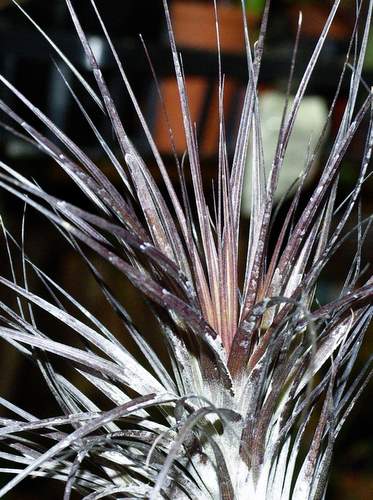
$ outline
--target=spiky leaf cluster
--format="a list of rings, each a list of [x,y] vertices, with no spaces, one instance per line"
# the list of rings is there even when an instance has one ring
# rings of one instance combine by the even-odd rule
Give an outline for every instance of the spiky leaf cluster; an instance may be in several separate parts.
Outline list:
[[[244,15],[248,78],[233,160],[227,154],[223,114],[224,86],[219,52],[219,148],[214,209],[207,205],[195,128],[191,120],[183,68],[175,43],[167,1],[163,2],[188,148],[184,163],[174,156],[180,181],[177,191],[161,157],[94,0],[92,6],[142,126],[159,171],[162,185],[158,184],[126,132],[92,48],[70,0],[65,1],[97,85],[94,90],[42,29],[14,2],[54,50],[108,120],[116,136],[116,149],[107,143],[76,94],[69,90],[121,181],[115,185],[77,143],[67,135],[3,76],[0,80],[55,137],[55,141],[0,100],[0,108],[14,124],[15,131],[52,159],[79,187],[96,209],[82,209],[51,194],[1,161],[0,186],[49,219],[88,265],[100,289],[147,361],[143,364],[95,317],[28,257],[23,246],[4,227],[4,239],[12,268],[15,257],[22,259],[23,279],[0,277],[0,283],[17,297],[18,309],[1,302],[0,336],[35,362],[61,409],[62,416],[41,419],[1,398],[1,404],[13,416],[0,420],[2,470],[15,476],[0,490],[1,498],[26,477],[51,477],[65,482],[64,500],[68,500],[74,488],[86,500],[104,498],[323,499],[335,438],[370,376],[369,367],[352,381],[350,375],[372,313],[373,278],[361,275],[361,246],[372,219],[359,220],[357,253],[338,296],[331,302],[320,306],[313,296],[321,273],[345,238],[344,228],[358,201],[362,185],[367,176],[373,143],[372,94],[361,85],[362,68],[371,20],[373,1],[357,2],[356,25],[324,130],[315,148],[305,156],[305,165],[272,252],[268,252],[276,186],[298,112],[340,2],[335,1],[293,99],[289,100],[301,26],[301,16],[289,75],[289,86],[275,155],[268,178],[265,173],[258,98],[258,82],[270,4],[266,3],[259,38],[253,51]],[[91,250],[115,268],[118,280],[126,278],[143,294],[159,326],[165,351],[163,360],[137,328],[95,264]],[[339,128],[311,197],[300,207],[303,184],[326,135],[343,79],[350,79],[349,94]],[[338,208],[335,203],[342,160],[354,136],[364,121],[368,125],[355,186],[346,200]],[[244,174],[249,155],[251,159],[251,214],[243,283],[239,280],[240,214]],[[65,359],[71,368],[110,401],[111,409],[104,411],[60,370],[54,359]],[[43,310],[81,340],[80,347],[54,338],[38,323],[36,311]],[[47,296],[35,295],[28,285],[30,272],[45,285]],[[184,169],[191,169],[192,193],[186,186]],[[219,49],[219,12],[214,2],[217,31],[217,45]]]

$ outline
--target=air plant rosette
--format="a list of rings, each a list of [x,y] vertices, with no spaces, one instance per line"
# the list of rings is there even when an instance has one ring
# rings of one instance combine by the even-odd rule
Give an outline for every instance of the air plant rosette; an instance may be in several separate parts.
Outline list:
[[[372,304],[373,279],[362,272],[361,249],[372,219],[359,220],[352,233],[342,231],[353,212],[358,209],[360,191],[367,176],[373,142],[371,92],[361,83],[364,55],[370,27],[373,1],[358,2],[355,28],[325,127],[314,150],[305,152],[304,168],[273,249],[269,251],[276,186],[298,111],[340,2],[335,1],[293,99],[286,100],[276,150],[269,175],[265,178],[257,88],[269,13],[267,2],[254,52],[243,15],[249,77],[232,161],[227,157],[223,114],[224,78],[221,70],[218,75],[220,136],[214,208],[206,203],[194,126],[190,119],[182,65],[174,40],[167,2],[164,7],[184,123],[187,151],[185,162],[174,156],[180,179],[180,198],[175,190],[108,33],[93,0],[92,5],[149,142],[167,195],[163,196],[147,166],[126,133],[86,35],[70,0],[65,1],[98,87],[94,90],[50,39],[51,46],[111,123],[119,148],[113,149],[101,134],[76,95],[72,94],[122,183],[117,188],[82,149],[1,75],[1,82],[57,137],[55,142],[0,100],[1,110],[14,122],[15,132],[23,134],[67,173],[97,209],[88,211],[50,194],[2,161],[0,186],[49,219],[81,256],[82,265],[88,265],[104,295],[144,357],[136,359],[106,327],[28,257],[23,241],[18,242],[4,227],[5,243],[11,264],[18,257],[23,265],[23,279],[0,277],[1,284],[14,293],[20,307],[12,308],[1,301],[1,337],[36,363],[61,408],[61,416],[41,419],[5,400],[0,401],[10,414],[1,420],[2,471],[14,476],[0,491],[1,498],[27,477],[51,477],[65,482],[64,500],[70,499],[73,489],[87,500],[106,498],[321,499],[325,496],[334,442],[371,374],[370,364],[352,380],[350,375],[373,312]],[[164,347],[164,360],[137,329],[126,310],[108,286],[89,249],[116,268],[118,280],[125,276],[144,296],[157,323]],[[320,305],[315,294],[321,272],[348,236],[357,238],[357,254],[346,274],[345,282],[333,301]],[[301,209],[303,183],[324,140],[344,78],[350,83],[344,114],[314,190]],[[356,182],[348,197],[337,206],[338,177],[344,156],[356,132],[367,123],[360,164],[356,166]],[[251,214],[243,280],[239,276],[240,213],[244,173],[249,154],[251,158]],[[37,312],[40,308],[83,341],[77,346],[55,339],[37,323]],[[110,402],[111,410],[101,410],[94,394],[88,396],[61,371],[55,360],[65,359],[69,366]],[[301,26],[301,15],[289,72],[288,96],[291,90]],[[33,292],[28,285],[30,273],[42,281],[47,291],[45,297]],[[189,193],[183,171],[189,167],[193,185]],[[49,36],[35,24],[43,37]]]

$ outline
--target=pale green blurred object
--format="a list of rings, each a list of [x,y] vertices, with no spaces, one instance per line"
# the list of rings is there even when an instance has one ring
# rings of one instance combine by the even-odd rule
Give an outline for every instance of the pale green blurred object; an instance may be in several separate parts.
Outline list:
[[[328,110],[324,99],[318,96],[307,96],[303,99],[287,150],[281,171],[275,197],[277,200],[281,199],[304,169],[308,150],[312,151],[322,131],[327,118]],[[262,93],[259,98],[259,102],[261,114],[261,126],[265,167],[267,176],[268,176],[275,153],[285,100],[285,94],[275,90]],[[242,210],[245,215],[250,215],[251,195],[251,157],[248,157],[248,167],[246,171]],[[307,179],[311,179],[317,165],[317,158]],[[288,104],[291,106],[292,98]]]
[[[364,64],[364,69],[367,70],[373,70],[373,36],[371,32],[368,41]]]
[[[255,15],[260,15],[262,12],[264,8],[265,2],[265,0],[245,0],[244,3],[248,12]],[[242,1],[243,0],[236,0],[237,4],[241,5]]]
[[[261,14],[261,13],[263,10],[265,4],[265,0],[246,0],[246,6],[249,11],[254,14]]]

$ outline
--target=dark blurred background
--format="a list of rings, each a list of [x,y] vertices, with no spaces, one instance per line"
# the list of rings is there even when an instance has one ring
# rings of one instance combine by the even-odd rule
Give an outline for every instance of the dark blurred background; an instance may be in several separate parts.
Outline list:
[[[177,152],[180,156],[185,148],[161,0],[146,1],[136,0],[95,0],[106,23],[159,148],[165,156],[172,177],[177,174],[171,151],[167,130],[157,95],[157,89],[138,33],[143,36],[160,83],[174,132]],[[0,72],[81,146],[109,176],[120,186],[65,84],[53,61],[58,58],[27,19],[8,0],[0,0]],[[217,148],[217,72],[215,31],[210,1],[169,0],[178,45],[182,52],[193,118],[196,122],[206,188],[210,188],[215,171]],[[273,2],[260,82],[260,91],[263,102],[282,95],[286,87],[299,10],[303,11],[303,26],[293,88],[297,85],[329,11],[331,1],[277,1]],[[30,211],[26,219],[27,252],[42,269],[51,275],[119,335],[124,335],[115,317],[106,306],[89,273],[71,249],[44,219]],[[353,412],[336,445],[328,499],[358,499],[373,498],[372,389],[370,385]],[[220,14],[223,68],[225,76],[225,107],[228,153],[232,155],[247,72],[243,50],[242,19],[238,0],[218,2]],[[11,123],[0,115],[0,121],[6,126],[0,129],[0,159],[62,198],[84,205],[84,199],[58,167],[36,149],[5,129]],[[307,92],[310,106],[316,106],[320,114],[332,101],[354,23],[354,1],[344,1],[336,18]],[[39,416],[56,415],[59,411],[44,385],[38,371],[7,345],[0,343],[0,359],[2,367],[1,395]],[[73,2],[99,61],[127,131],[158,177],[147,143],[88,0]],[[89,81],[93,81],[63,0],[22,0],[21,4],[46,31]],[[352,236],[337,254],[321,283],[320,293],[327,301],[341,284],[356,249],[356,239]],[[348,194],[355,180],[366,131],[366,122],[354,140],[346,157],[341,175],[340,200]],[[111,128],[77,81],[63,65],[59,64],[60,70],[109,143],[116,148]],[[34,480],[27,482],[8,498],[21,500],[61,497],[61,488],[51,481]],[[124,299],[140,328],[149,329],[147,318],[135,292],[124,282],[118,283],[112,270],[104,270]],[[0,212],[9,230],[19,239],[23,206],[1,192]],[[320,163],[326,155],[336,133],[348,90],[348,81],[345,77]],[[52,137],[11,93],[1,86],[0,97],[22,116]],[[248,15],[251,37],[256,39],[263,4],[262,0],[251,0]],[[362,217],[373,212],[373,185],[369,180],[363,188]],[[373,82],[373,37],[370,38],[363,78],[370,87]],[[371,330],[361,353],[360,368],[373,350]],[[312,133],[300,126],[294,149],[304,151],[303,141]],[[363,253],[365,262],[372,258],[372,234],[369,235]],[[9,262],[2,252],[1,274],[9,276]],[[299,172],[290,160],[289,175],[294,177]],[[312,189],[312,181],[305,189]]]

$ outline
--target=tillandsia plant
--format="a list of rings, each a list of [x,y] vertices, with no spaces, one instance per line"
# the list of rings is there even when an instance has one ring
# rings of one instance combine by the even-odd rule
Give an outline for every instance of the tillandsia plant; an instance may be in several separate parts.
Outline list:
[[[27,477],[51,477],[65,482],[64,500],[70,499],[73,489],[87,500],[102,498],[295,499],[324,499],[334,443],[345,421],[371,374],[369,366],[351,380],[351,372],[372,314],[373,281],[361,264],[361,248],[372,219],[361,220],[348,235],[343,230],[353,211],[358,208],[360,191],[367,176],[373,142],[372,93],[362,79],[362,68],[372,15],[373,1],[356,1],[356,18],[349,48],[324,130],[314,150],[305,152],[304,168],[273,248],[269,244],[274,214],[274,193],[296,117],[340,2],[336,0],[292,100],[286,99],[277,147],[268,177],[265,173],[258,98],[258,81],[271,2],[267,2],[254,51],[243,15],[248,77],[233,159],[229,161],[226,147],[223,106],[224,84],[219,47],[219,10],[214,1],[217,41],[220,133],[214,208],[206,202],[195,129],[191,120],[182,64],[175,43],[167,1],[163,3],[184,123],[187,151],[184,160],[175,159],[181,185],[174,186],[150,132],[132,88],[94,0],[90,2],[145,133],[160,174],[162,187],[156,181],[126,132],[92,48],[70,0],[65,1],[98,87],[94,89],[35,21],[19,6],[111,123],[118,148],[110,146],[75,93],[71,93],[121,181],[115,185],[83,150],[2,75],[0,80],[50,132],[47,136],[0,100],[0,108],[14,123],[14,130],[50,157],[88,197],[90,211],[50,194],[10,166],[1,161],[0,186],[51,221],[87,264],[104,296],[143,355],[136,357],[95,317],[29,258],[23,245],[3,226],[4,240],[12,267],[18,253],[23,271],[23,279],[0,277],[0,283],[17,298],[18,308],[2,302],[0,336],[36,363],[61,409],[61,416],[40,419],[6,400],[0,402],[9,413],[0,422],[2,471],[14,476],[0,490],[1,498]],[[115,268],[118,280],[125,277],[143,294],[159,328],[153,335],[161,336],[163,356],[142,335],[92,259],[91,250]],[[316,290],[321,272],[340,245],[350,236],[357,236],[357,254],[335,299],[319,305]],[[326,135],[343,82],[349,80],[348,97],[339,127],[311,196],[305,201],[302,196],[303,184]],[[363,128],[365,140],[360,163],[356,165],[356,183],[347,198],[337,206],[338,178],[344,156],[357,130]],[[243,279],[239,273],[240,212],[244,173],[250,156],[251,213]],[[43,310],[82,341],[74,343],[57,340],[38,321],[37,310]],[[91,383],[96,392],[89,395],[61,367],[60,359],[66,360],[72,372]],[[300,16],[289,73],[288,98],[290,94],[302,21]],[[35,294],[30,288],[30,273],[45,285],[46,295]],[[187,167],[191,171],[192,189],[187,189],[184,172]],[[105,397],[111,409],[101,410],[98,403]]]

